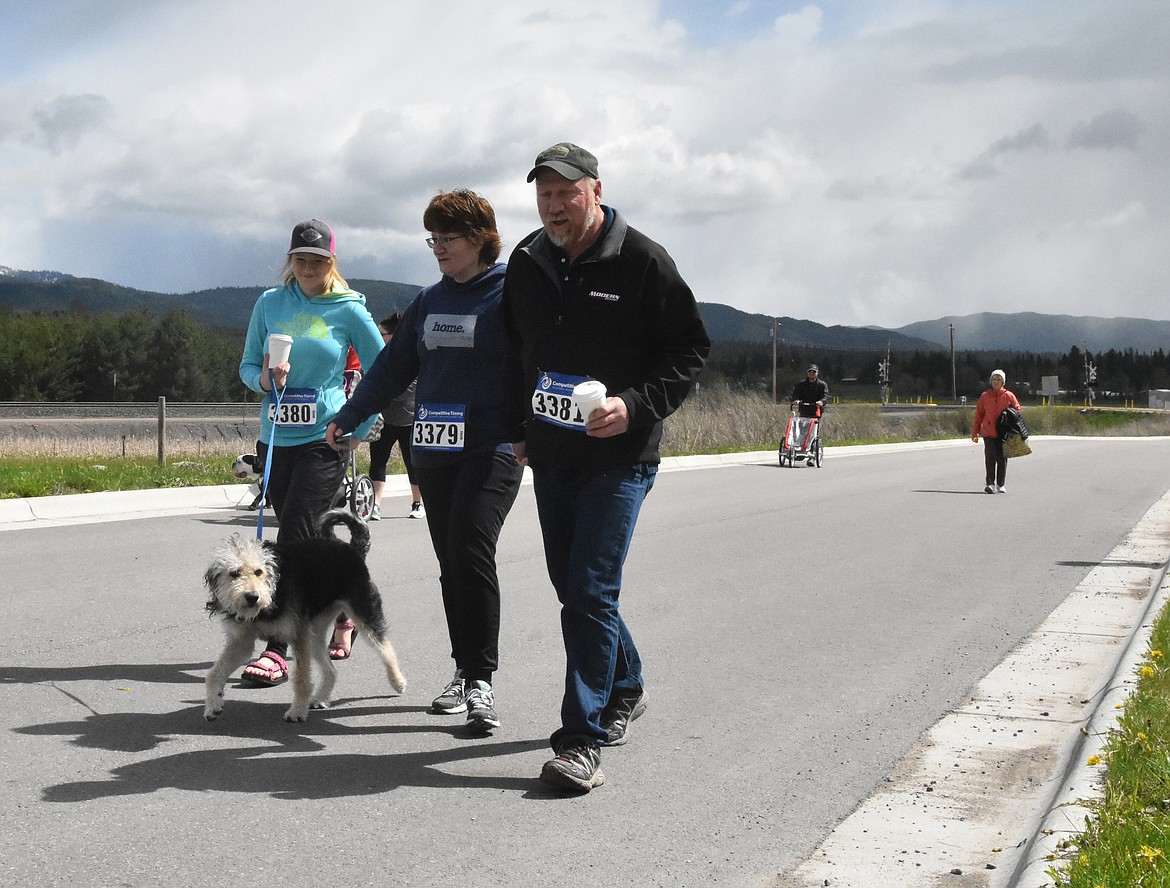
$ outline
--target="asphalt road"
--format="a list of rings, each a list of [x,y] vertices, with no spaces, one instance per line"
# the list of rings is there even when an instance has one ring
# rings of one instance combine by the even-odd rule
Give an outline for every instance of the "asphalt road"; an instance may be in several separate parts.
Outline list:
[[[426,706],[450,675],[448,645],[425,522],[396,519],[375,524],[371,567],[385,594],[401,663],[411,685],[403,697],[392,694],[371,651],[359,643],[338,684],[338,705],[297,726],[281,721],[291,690],[229,688],[224,718],[211,725],[201,718],[202,679],[220,645],[220,629],[203,615],[202,573],[211,550],[228,532],[254,533],[254,513],[218,510],[187,516],[10,531],[0,534],[1,599],[11,619],[0,674],[4,804],[0,806],[0,884],[125,886],[377,884],[391,886],[500,885],[769,886],[791,871],[884,779],[901,756],[1061,602],[1167,489],[1170,440],[1051,440],[1034,443],[1036,455],[1011,463],[1006,496],[983,495],[981,446],[841,455],[828,450],[823,469],[752,465],[663,473],[643,512],[626,571],[623,607],[646,661],[650,709],[632,728],[629,746],[604,751],[605,786],[580,799],[551,795],[536,780],[557,715],[564,664],[555,604],[544,570],[531,488],[524,488],[501,538],[499,561],[506,605],[496,697],[504,726],[486,740],[463,737],[458,718],[430,716]]]

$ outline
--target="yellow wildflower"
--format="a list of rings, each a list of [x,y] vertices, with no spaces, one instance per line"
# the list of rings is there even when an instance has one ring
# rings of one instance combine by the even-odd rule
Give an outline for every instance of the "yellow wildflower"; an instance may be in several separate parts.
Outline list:
[[[1141,677],[1146,678],[1150,677],[1156,674],[1154,669],[1146,664],[1141,667],[1140,673]]]
[[[1164,852],[1160,849],[1156,849],[1146,845],[1142,845],[1137,854],[1146,864],[1153,864],[1164,858]]]
[[[1101,763],[1101,758],[1097,755],[1091,755],[1087,760],[1087,765],[1091,766],[1095,766]]]
[[[1158,650],[1151,650],[1149,655],[1151,659],[1159,659],[1163,656],[1162,651]]]

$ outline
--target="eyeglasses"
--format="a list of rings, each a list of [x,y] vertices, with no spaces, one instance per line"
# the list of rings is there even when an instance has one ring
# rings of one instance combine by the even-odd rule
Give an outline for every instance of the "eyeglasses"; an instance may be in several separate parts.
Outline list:
[[[445,249],[454,241],[461,238],[466,237],[466,235],[457,235],[453,236],[429,237],[424,240],[428,247],[433,249],[436,245]]]

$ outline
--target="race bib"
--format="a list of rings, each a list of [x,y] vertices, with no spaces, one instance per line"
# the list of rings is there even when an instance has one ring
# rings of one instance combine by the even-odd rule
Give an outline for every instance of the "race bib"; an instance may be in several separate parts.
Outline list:
[[[411,447],[426,450],[453,452],[462,451],[464,445],[466,404],[419,404],[416,410]]]
[[[279,427],[295,427],[314,426],[317,421],[317,393],[316,389],[298,388],[286,388],[283,393],[279,407],[273,402],[269,402],[268,415],[270,422]]]
[[[580,383],[587,381],[586,377],[580,377],[546,372],[542,372],[537,381],[537,385],[532,397],[532,406],[535,418],[563,428],[584,432],[587,418],[583,416],[572,396],[573,388]]]

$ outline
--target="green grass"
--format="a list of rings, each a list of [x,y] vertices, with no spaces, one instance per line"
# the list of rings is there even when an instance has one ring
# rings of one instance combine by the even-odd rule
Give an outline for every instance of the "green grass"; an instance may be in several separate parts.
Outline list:
[[[1149,888],[1170,886],[1170,661],[1170,604],[1156,620],[1146,655],[1137,671],[1137,683],[1106,742],[1099,762],[1106,767],[1104,792],[1100,799],[1085,802],[1093,816],[1086,818],[1086,831],[1062,844],[1067,861],[1048,870],[1058,888]]]
[[[0,457],[0,499],[47,496],[98,492],[187,487],[244,483],[233,476],[230,467],[233,455],[206,454],[176,457],[160,468],[156,458],[137,457],[108,459],[101,461],[64,456],[28,457]],[[359,473],[368,470],[368,450],[361,450],[358,456]],[[405,469],[400,460],[393,458],[387,468],[390,474],[402,473]]]

